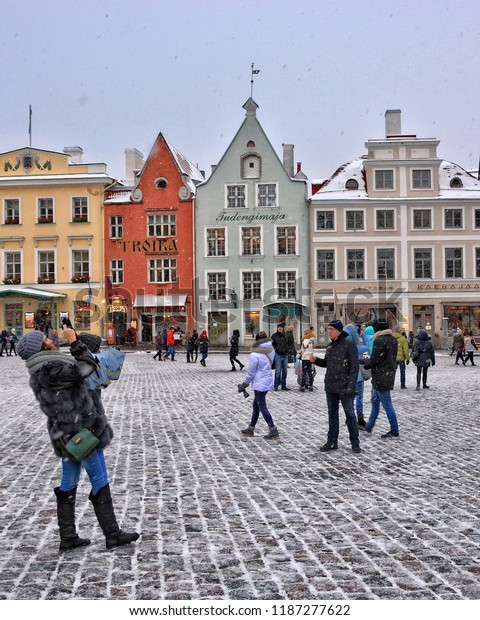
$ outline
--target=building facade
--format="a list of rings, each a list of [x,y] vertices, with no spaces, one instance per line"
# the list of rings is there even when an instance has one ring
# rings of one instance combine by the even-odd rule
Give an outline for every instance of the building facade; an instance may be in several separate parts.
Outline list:
[[[208,331],[211,342],[217,345],[226,345],[233,329],[240,330],[240,343],[249,345],[260,330],[272,333],[281,319],[294,329],[297,342],[303,327],[310,324],[309,306],[310,300],[308,226],[308,212],[306,200],[306,178],[299,168],[294,175],[293,145],[284,145],[283,165],[265,134],[256,116],[257,104],[250,98],[244,105],[246,116],[233,140],[208,179],[197,188],[196,203],[196,231],[197,247],[196,256],[198,287],[197,321],[200,328]]]
[[[83,164],[81,147],[67,147],[62,154],[29,147],[0,154],[0,203],[1,207],[0,242],[0,269],[2,275],[0,289],[0,315],[4,329],[16,328],[18,335],[35,328],[46,331],[59,328],[62,316],[69,318],[77,331],[87,331],[103,336],[104,293],[103,284],[103,192],[114,180],[107,175],[105,164]]]
[[[313,190],[310,218],[312,242],[312,311],[321,344],[327,342],[326,327],[333,316],[349,322],[366,323],[381,317],[401,324],[407,330],[427,329],[438,346],[446,345],[453,329],[458,327],[480,331],[480,181],[456,164],[440,159],[437,155],[438,140],[401,134],[401,110],[387,110],[385,117],[386,138],[366,141],[367,154],[339,168],[332,177]]]
[[[105,202],[105,270],[107,286],[107,318],[115,343],[122,344],[128,331],[134,332],[136,342],[151,342],[158,331],[172,326],[185,333],[193,329],[195,312],[195,244],[194,199],[196,184],[204,180],[203,174],[159,134],[146,161],[138,151],[127,148],[127,185],[119,185],[107,192]]]

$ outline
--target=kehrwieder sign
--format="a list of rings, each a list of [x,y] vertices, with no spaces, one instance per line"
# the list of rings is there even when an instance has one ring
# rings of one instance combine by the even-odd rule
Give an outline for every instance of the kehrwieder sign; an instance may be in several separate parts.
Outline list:
[[[240,214],[238,211],[234,213],[221,212],[217,215],[216,220],[218,222],[234,221],[250,223],[258,221],[272,221],[274,222],[288,218],[286,214],[278,213],[264,213],[244,214]]]
[[[131,251],[132,252],[159,253],[174,253],[178,252],[176,239],[153,239],[141,241],[139,240],[125,241],[117,241],[123,248],[123,252]]]

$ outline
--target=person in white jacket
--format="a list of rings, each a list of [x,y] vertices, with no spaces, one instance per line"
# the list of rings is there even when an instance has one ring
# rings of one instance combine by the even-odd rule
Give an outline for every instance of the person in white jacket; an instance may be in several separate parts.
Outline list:
[[[302,364],[302,371],[300,391],[305,392],[306,389],[312,392],[313,390],[313,386],[314,376],[312,364],[309,358],[314,355],[315,341],[315,335],[311,328],[308,328],[304,330],[300,353],[299,354]]]
[[[272,374],[272,364],[275,354],[271,340],[267,338],[266,333],[261,330],[256,337],[256,341],[251,350],[250,358],[247,373],[242,383],[238,385],[238,392],[245,392],[246,388],[251,384],[254,390],[253,410],[250,425],[245,429],[241,430],[242,434],[252,437],[254,434],[255,426],[261,413],[269,428],[268,433],[263,437],[266,439],[275,439],[279,437],[279,432],[268,409],[266,402],[266,396],[268,392],[273,389],[274,384]]]

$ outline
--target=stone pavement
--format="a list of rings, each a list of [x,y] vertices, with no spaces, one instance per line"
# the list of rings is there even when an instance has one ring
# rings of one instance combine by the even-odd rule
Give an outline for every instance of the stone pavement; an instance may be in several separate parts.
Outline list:
[[[105,408],[116,435],[106,455],[118,519],[127,528],[135,528],[143,534],[138,544],[107,552],[88,499],[89,483],[83,476],[79,485],[77,508],[80,534],[92,536],[92,546],[59,555],[53,487],[59,484],[60,466],[47,441],[44,419],[29,388],[24,363],[18,358],[0,359],[2,448],[0,457],[0,599],[476,599],[480,598],[479,446],[480,368],[453,366],[453,358],[439,354],[437,365],[430,372],[430,390],[414,392],[414,366],[407,367],[407,390],[395,389],[393,396],[399,420],[401,441],[382,441],[379,434],[389,429],[383,411],[371,437],[362,438],[362,455],[353,455],[343,423],[337,452],[322,455],[318,449],[326,437],[326,412],[322,370],[318,371],[314,393],[282,392],[268,394],[268,404],[281,433],[281,440],[270,442],[263,439],[264,422],[259,422],[259,435],[249,440],[238,433],[248,423],[252,402],[235,391],[245,372],[230,372],[226,354],[209,355],[206,368],[186,364],[182,353],[176,363],[153,361],[150,353],[128,353],[121,379],[103,392]],[[288,386],[296,388],[293,368],[289,369]]]

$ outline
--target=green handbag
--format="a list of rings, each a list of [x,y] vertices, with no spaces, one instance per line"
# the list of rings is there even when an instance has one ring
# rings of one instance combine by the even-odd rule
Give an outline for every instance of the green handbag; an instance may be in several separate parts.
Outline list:
[[[65,448],[74,459],[79,462],[86,458],[100,443],[99,439],[88,429],[84,428],[80,432],[76,434],[66,443]]]

